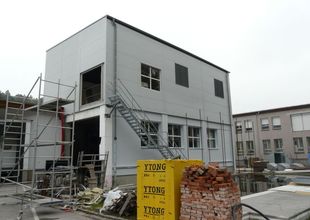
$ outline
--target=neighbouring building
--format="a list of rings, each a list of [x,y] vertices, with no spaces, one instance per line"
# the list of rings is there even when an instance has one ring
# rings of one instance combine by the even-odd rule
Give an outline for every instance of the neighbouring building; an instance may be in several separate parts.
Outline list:
[[[77,104],[75,109],[65,108],[66,122],[70,124],[75,118],[75,155],[80,151],[91,153],[100,153],[109,152],[106,179],[106,185],[118,184],[135,180],[136,160],[162,159],[165,154],[169,155],[170,151],[177,152],[184,158],[200,159],[206,162],[217,162],[229,167],[234,167],[231,104],[228,71],[174,45],[112,17],[105,16],[48,50],[46,56],[46,80],[57,81],[67,84],[77,84]],[[44,86],[44,92],[57,92],[48,86]],[[141,122],[138,126],[135,122],[136,118]],[[161,145],[167,145],[168,149]],[[75,114],[73,119],[73,110]]]
[[[310,149],[310,104],[304,104],[306,105],[301,105],[278,108],[237,114],[233,115],[235,127],[236,155],[236,160],[240,166],[245,164],[243,163],[253,157],[257,157],[270,162],[281,163],[299,162],[308,166]]]

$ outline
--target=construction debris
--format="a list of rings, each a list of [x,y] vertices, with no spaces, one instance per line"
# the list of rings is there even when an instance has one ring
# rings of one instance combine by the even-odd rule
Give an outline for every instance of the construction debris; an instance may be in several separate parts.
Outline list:
[[[83,191],[81,191],[77,194],[78,202],[79,204],[85,208],[86,208],[92,205],[101,203],[103,200],[103,190],[99,188],[96,187],[91,190],[92,189],[87,188]]]
[[[181,183],[181,205],[180,220],[189,220],[196,219],[202,220],[206,219],[211,220],[225,220],[232,219],[232,206],[240,203],[240,192],[238,186],[233,180],[230,173],[228,172],[226,168],[219,168],[219,164],[212,163],[207,166],[203,165],[196,165],[187,167],[184,171]],[[238,211],[236,219],[241,219],[242,212],[241,207]]]
[[[137,206],[136,203],[136,185],[129,184],[127,185],[122,185],[111,190],[105,193],[104,190],[96,187],[92,189],[86,188],[78,193],[77,196],[78,201],[75,205],[77,209],[96,211],[100,213],[104,212],[107,213],[117,214],[122,217],[123,215],[127,216],[135,214]]]
[[[114,189],[108,192],[102,208],[100,209],[100,213],[104,211],[108,212],[117,213],[121,216],[123,215],[127,216],[135,214],[136,212],[137,205],[136,204],[136,186],[131,184],[129,185],[125,185],[117,187]]]

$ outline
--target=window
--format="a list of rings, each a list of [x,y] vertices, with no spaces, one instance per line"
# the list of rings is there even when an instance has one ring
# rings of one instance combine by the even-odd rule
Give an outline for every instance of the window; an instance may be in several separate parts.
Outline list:
[[[217,148],[217,133],[216,129],[207,129],[207,134],[208,142],[207,140],[208,144],[208,148],[213,149]]]
[[[293,141],[294,145],[295,153],[304,153],[304,149],[303,140],[301,137],[296,137],[292,139],[294,140]]]
[[[175,76],[176,84],[186,87],[189,87],[188,78],[188,68],[178,64],[175,64]]]
[[[81,76],[82,86],[81,84],[82,90],[81,100],[82,105],[83,105],[97,101],[101,99],[101,66],[96,67],[88,71],[81,74]]]
[[[272,120],[272,125],[273,129],[281,129],[281,122],[280,117],[273,117]]]
[[[271,143],[269,139],[267,140],[263,140],[262,143],[263,141],[263,146],[264,154],[268,154],[272,152],[271,147]]]
[[[293,131],[299,131],[310,130],[310,113],[300,113],[302,114],[297,114],[291,115],[291,119]]]
[[[236,133],[241,133],[242,131],[242,122],[241,121],[237,121],[235,125],[236,127]]]
[[[281,153],[279,152],[283,152],[283,143],[282,139],[274,139],[275,151],[276,152]]]
[[[149,89],[154,90],[160,91],[160,70],[156,68],[149,66],[145,64],[141,64],[141,86]]]
[[[261,129],[264,130],[269,130],[269,121],[266,117],[265,119],[261,119]]]
[[[310,137],[306,137],[307,143],[307,148],[309,154],[310,152]]]
[[[168,133],[169,147],[181,147],[181,126],[179,125],[168,125]]]
[[[189,148],[200,148],[200,128],[198,127],[188,127],[188,138]]]
[[[250,120],[246,120],[245,123],[245,130],[248,132],[253,130],[253,122]]]
[[[240,155],[244,155],[243,141],[242,143],[242,141],[238,141],[236,142],[237,148],[237,154]]]
[[[141,126],[143,126],[148,134],[144,133],[142,133],[141,138],[141,146],[154,146],[154,142],[156,144],[158,144],[158,133],[159,123],[155,122],[151,122],[141,121]],[[152,139],[151,141],[148,137],[148,136],[149,135]],[[152,141],[153,140],[153,143]]]
[[[254,155],[254,142],[252,141],[246,141],[247,153],[247,155]]]
[[[223,82],[219,80],[215,79],[214,80],[215,96],[222,98],[224,98],[224,95]]]

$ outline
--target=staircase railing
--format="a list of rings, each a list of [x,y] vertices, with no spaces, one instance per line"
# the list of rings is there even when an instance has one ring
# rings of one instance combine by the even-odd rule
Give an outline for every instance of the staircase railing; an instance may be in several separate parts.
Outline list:
[[[153,133],[157,133],[157,138],[158,138],[157,142],[152,138],[148,130],[143,126],[141,126],[141,128],[147,137],[148,139],[154,147],[155,148],[165,148],[165,149],[170,156],[170,158],[176,158],[180,157],[182,158],[186,158],[186,157],[182,151],[181,147],[171,147],[173,143],[169,142],[168,134],[166,139],[160,133],[158,128],[139,104],[136,100],[132,94],[126,87],[123,82],[119,79],[117,79],[116,93],[127,107],[133,115],[136,118],[140,121],[140,125],[142,121],[149,123],[150,128],[148,129],[155,132]],[[149,149],[152,146],[148,146]],[[149,143],[144,143],[147,144]]]

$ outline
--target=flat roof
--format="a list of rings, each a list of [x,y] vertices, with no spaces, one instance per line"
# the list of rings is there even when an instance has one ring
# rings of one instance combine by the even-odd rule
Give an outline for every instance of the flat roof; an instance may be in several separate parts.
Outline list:
[[[168,42],[157,37],[153,35],[135,27],[126,23],[111,16],[107,15],[101,18],[84,28],[67,38],[54,46],[48,49],[47,52],[55,47],[60,44],[67,40],[76,35],[90,26],[101,20],[106,18],[107,19],[115,22],[116,23],[126,27],[136,32],[146,36],[161,43],[179,51],[187,55],[199,60],[216,68],[220,70],[226,72],[224,73],[228,73],[230,72],[226,70],[204,59],[185,50]]]
[[[233,118],[235,118],[245,116],[256,115],[268,113],[280,112],[282,111],[297,110],[306,108],[310,108],[310,104],[301,104],[303,105],[298,105],[292,106],[282,107],[270,109],[263,110],[257,111],[247,112],[243,113],[233,114]]]

